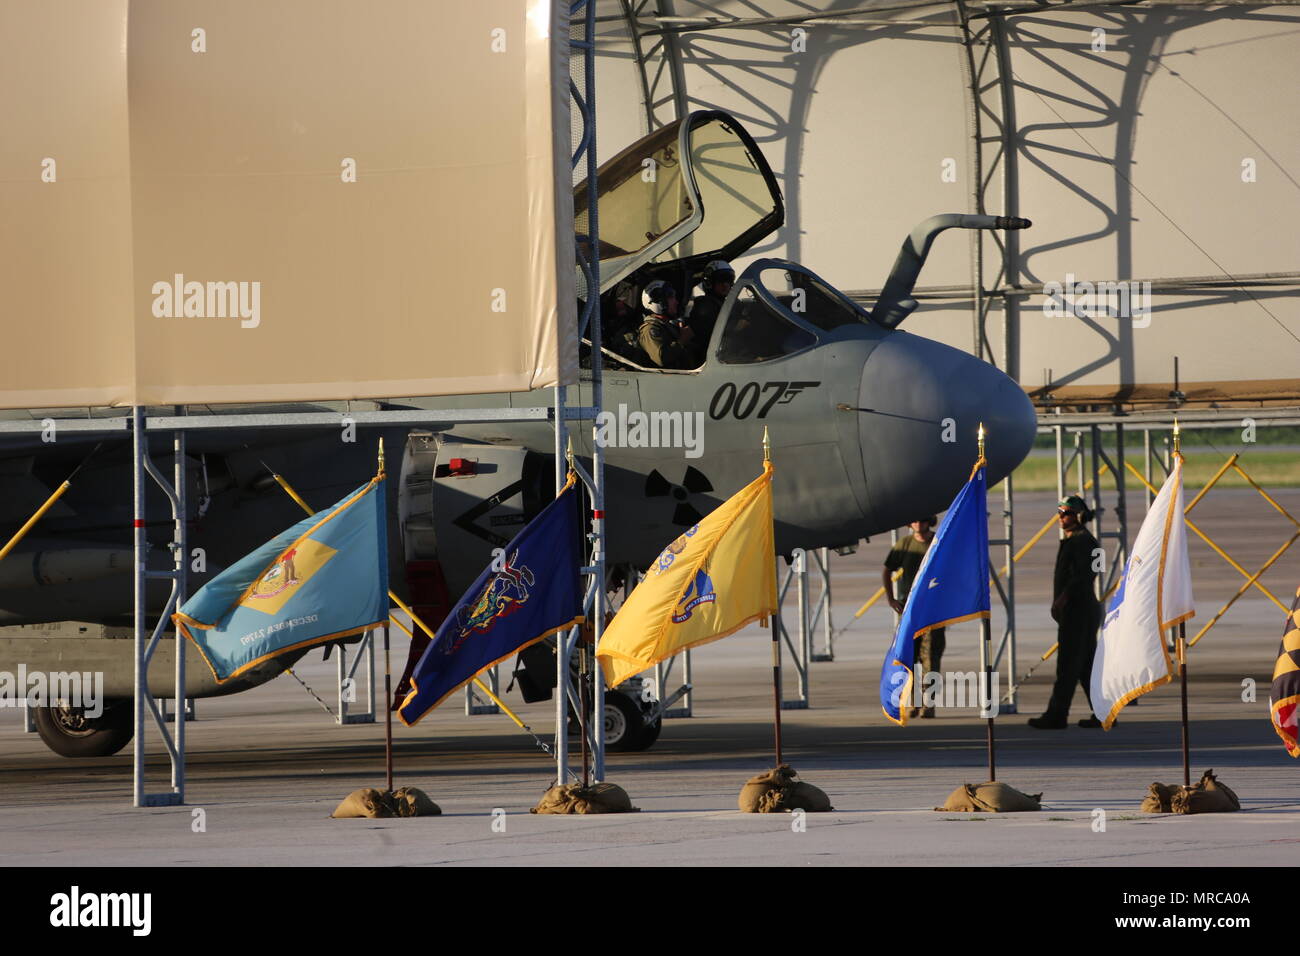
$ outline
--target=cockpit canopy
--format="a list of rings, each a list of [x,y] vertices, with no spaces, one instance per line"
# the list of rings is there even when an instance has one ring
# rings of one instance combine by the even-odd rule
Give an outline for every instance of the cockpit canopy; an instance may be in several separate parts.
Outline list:
[[[649,134],[606,162],[598,172],[600,283],[602,293],[642,266],[677,261],[690,270],[716,258],[734,259],[782,226],[785,211],[775,177],[753,139],[733,117],[720,111],[699,111]],[[591,255],[585,182],[575,189],[576,230],[579,248],[585,258]],[[586,283],[579,274],[579,297],[586,297]]]
[[[645,318],[639,293],[652,279],[665,279],[675,289],[683,315],[704,264],[715,259],[735,260],[778,229],[784,222],[784,206],[774,175],[752,137],[735,118],[722,111],[699,111],[651,133],[606,162],[598,172],[600,283],[605,355],[627,367],[655,369],[639,342],[638,331]],[[867,313],[810,271],[786,260],[760,259],[747,267],[720,308],[711,306],[717,317],[710,335],[706,322],[689,350],[691,361],[746,365],[800,352],[848,325],[877,327]],[[590,262],[586,183],[575,191],[576,228],[579,251]],[[579,298],[586,298],[586,281],[579,269]]]
[[[722,326],[713,355],[723,364],[750,364],[792,354],[809,347],[844,326],[867,326],[876,328],[868,313],[812,272],[792,262],[776,259],[760,259],[751,264],[740,276],[722,309],[718,324]]]
[[[726,365],[752,364],[796,354],[823,341],[844,336],[844,329],[885,331],[866,311],[811,271],[788,260],[767,258],[756,260],[741,273],[718,313],[709,342],[700,342],[695,350],[701,366],[711,360]],[[615,334],[607,338],[606,356],[632,368],[654,369],[631,341]]]

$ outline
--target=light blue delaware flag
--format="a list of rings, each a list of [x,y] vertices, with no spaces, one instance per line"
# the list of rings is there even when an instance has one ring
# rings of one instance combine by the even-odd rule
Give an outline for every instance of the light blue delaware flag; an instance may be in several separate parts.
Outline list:
[[[277,655],[376,628],[386,623],[389,613],[384,478],[378,476],[331,507],[307,517],[220,573],[188,600],[173,617],[179,631],[193,641],[220,684]]]
[[[946,513],[919,568],[903,612],[894,641],[885,657],[880,680],[881,705],[886,716],[898,725],[905,725],[907,707],[912,691],[915,640],[929,631],[967,620],[989,617],[990,604],[985,469],[981,461]]]

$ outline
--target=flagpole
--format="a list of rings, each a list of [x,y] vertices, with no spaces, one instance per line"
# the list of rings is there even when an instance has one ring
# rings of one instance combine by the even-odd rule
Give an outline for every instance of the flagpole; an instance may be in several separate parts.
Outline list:
[[[382,628],[383,633],[385,672],[385,745],[386,767],[386,791],[393,792],[392,710],[391,665],[390,650],[390,628],[386,624]],[[385,476],[385,455],[383,438],[379,438],[377,476],[382,480]],[[372,642],[374,638],[373,632],[371,638]]]
[[[1180,623],[1178,627],[1177,651],[1179,662],[1181,697],[1182,749],[1184,785],[1190,787],[1190,763],[1187,678],[1186,655],[1185,623]]]
[[[994,710],[991,655],[991,617],[987,615],[981,619],[981,653],[984,682],[984,709],[989,715],[987,719],[987,754],[989,781],[996,782],[996,774],[994,720]],[[977,468],[982,466],[985,460],[985,428],[981,421],[977,433],[978,451]]]
[[[588,710],[594,708],[590,700],[587,649],[582,625],[578,625],[574,631],[576,635],[575,650],[578,656],[578,695],[579,711],[578,718],[581,741],[582,776],[581,785],[584,790],[590,785],[590,762]],[[572,473],[574,469],[573,435],[567,434],[565,457],[567,464],[567,472]],[[599,719],[603,720],[603,712]]]
[[[782,762],[781,686],[779,630],[774,621],[768,621],[772,634],[772,657],[773,679],[775,766],[780,766]],[[763,460],[765,465],[770,462],[770,441],[767,427],[765,425],[763,435]]]
[[[1182,754],[1183,764],[1184,786],[1190,787],[1190,763],[1188,701],[1185,622],[1180,622],[1178,626],[1177,647],[1177,654],[1179,666],[1181,709]],[[1175,415],[1173,430],[1173,454],[1181,463],[1180,432],[1180,425]]]
[[[384,637],[385,681],[386,748],[386,791],[393,791],[393,761],[392,738],[392,712],[391,703],[392,699],[389,627],[385,625],[382,629]]]
[[[585,790],[589,785],[588,711],[589,703],[588,684],[589,680],[586,644],[583,639],[581,626],[579,626],[579,643],[577,648],[579,657],[579,693],[580,715],[580,730],[582,745],[582,785]]]

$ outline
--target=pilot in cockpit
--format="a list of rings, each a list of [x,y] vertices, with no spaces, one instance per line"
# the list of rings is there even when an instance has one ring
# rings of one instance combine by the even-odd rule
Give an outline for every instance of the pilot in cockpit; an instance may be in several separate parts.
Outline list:
[[[681,322],[678,316],[678,302],[675,289],[665,280],[653,280],[642,291],[642,304],[647,314],[638,331],[638,341],[653,366],[668,369],[693,369],[699,365],[694,347],[695,335],[690,327]]]
[[[703,294],[692,299],[685,312],[685,321],[691,328],[698,344],[706,347],[711,338],[715,324],[736,277],[734,268],[726,260],[719,259],[708,262],[701,275],[701,286]]]

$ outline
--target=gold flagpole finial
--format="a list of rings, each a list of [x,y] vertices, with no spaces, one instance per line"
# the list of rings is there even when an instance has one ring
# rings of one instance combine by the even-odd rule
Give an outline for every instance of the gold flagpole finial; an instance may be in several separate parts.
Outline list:
[[[385,461],[384,440],[380,436],[378,448],[378,474],[382,476],[385,472]]]
[[[1180,454],[1180,425],[1176,416],[1174,417],[1173,434],[1173,450],[1174,454]]]
[[[986,431],[983,423],[981,422],[978,427],[977,435],[978,449],[978,456],[981,460],[985,458],[985,441]]]
[[[565,457],[569,467],[572,471],[574,459],[572,435],[570,434],[565,437],[567,437],[567,441]]]
[[[763,459],[765,463],[770,462],[771,458],[770,453],[770,441],[768,428],[765,424],[764,429],[762,442],[763,450]]]

